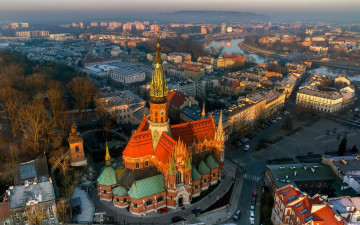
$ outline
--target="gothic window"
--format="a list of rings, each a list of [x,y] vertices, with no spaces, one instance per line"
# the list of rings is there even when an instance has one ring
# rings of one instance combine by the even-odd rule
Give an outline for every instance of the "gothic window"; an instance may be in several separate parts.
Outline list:
[[[159,116],[158,115],[157,111],[155,111],[155,117]]]
[[[75,146],[75,152],[79,152],[79,147],[77,146]]]
[[[208,182],[207,181],[206,177],[205,179],[204,177],[204,183]]]
[[[213,177],[217,176],[216,175],[216,173],[213,173]]]
[[[163,123],[163,118],[161,118],[161,123]]]
[[[136,162],[136,168],[139,168],[139,162]]]
[[[126,203],[127,201],[127,199],[125,197],[123,200],[123,203]]]
[[[182,175],[180,171],[178,171],[176,175],[176,182],[177,184],[181,183],[181,182],[182,178],[181,180],[182,176],[181,178]]]
[[[137,204],[138,203],[134,202],[134,208],[137,208]]]
[[[158,202],[162,202],[163,201],[163,197],[161,196],[159,196],[157,200]]]
[[[152,205],[152,200],[150,199],[148,199],[146,204],[148,205],[146,206]]]
[[[107,193],[105,189],[103,192],[103,194],[105,194],[106,196]]]
[[[145,162],[145,166],[148,166],[149,165],[149,161],[147,159]]]
[[[198,189],[198,185],[195,185],[195,189]]]
[[[116,198],[116,202],[119,202],[119,198]]]

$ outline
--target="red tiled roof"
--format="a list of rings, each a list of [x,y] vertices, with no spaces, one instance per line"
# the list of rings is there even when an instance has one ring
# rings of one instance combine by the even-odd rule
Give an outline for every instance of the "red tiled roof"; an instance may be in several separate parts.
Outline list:
[[[139,128],[138,126],[137,132],[147,131],[149,128],[149,122],[148,118],[144,117],[143,118],[143,119],[139,125]]]
[[[226,58],[232,58],[236,61],[244,61],[245,59],[245,58],[239,55],[230,55],[224,54],[223,57]]]
[[[170,136],[163,132],[161,136],[157,146],[154,154],[162,163],[166,165],[169,161],[169,159],[173,150],[174,145],[176,144],[175,140],[170,137]]]
[[[150,130],[147,131],[137,132],[133,134],[126,147],[123,152],[124,157],[135,158],[142,157],[151,155],[153,154],[153,150],[151,132]]]
[[[277,196],[281,199],[282,203],[286,206],[287,204],[291,202],[292,201],[289,201],[290,198],[295,197],[295,199],[296,199],[303,194],[298,190],[297,190],[292,186],[289,185],[277,190],[276,191],[276,196]]]
[[[194,71],[199,71],[203,68],[200,67],[196,67],[191,65],[184,65],[184,69]]]
[[[316,211],[312,214],[313,218],[314,224],[325,225],[344,225],[344,224],[341,220],[339,221],[336,219],[334,211],[327,205]]]
[[[7,220],[5,219],[10,219],[9,208],[9,202],[0,202],[0,221]]]
[[[241,83],[237,81],[233,81],[232,84],[233,87],[235,88],[239,86],[240,84]]]
[[[175,105],[180,107],[185,101],[188,96],[189,98],[189,96],[183,93],[176,90],[172,90],[174,91],[169,92],[167,98],[168,102],[169,102]]]
[[[202,141],[206,136],[207,139],[211,139],[214,138],[215,132],[215,125],[212,118],[210,118],[212,117],[204,119],[190,122],[171,126],[170,128],[172,137],[174,140],[178,140],[179,138],[185,142],[188,146],[192,144],[194,139],[198,142],[198,141]]]

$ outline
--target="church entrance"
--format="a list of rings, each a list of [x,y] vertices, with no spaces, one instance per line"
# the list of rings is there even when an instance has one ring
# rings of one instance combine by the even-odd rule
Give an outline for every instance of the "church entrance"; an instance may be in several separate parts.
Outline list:
[[[178,205],[181,206],[183,205],[183,197],[180,197],[178,200]]]

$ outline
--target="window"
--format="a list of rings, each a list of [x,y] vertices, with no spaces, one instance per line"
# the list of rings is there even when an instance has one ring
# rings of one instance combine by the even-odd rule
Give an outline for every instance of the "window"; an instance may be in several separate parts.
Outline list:
[[[125,197],[123,200],[123,203],[126,203],[127,201],[127,199]]]
[[[134,202],[134,208],[137,208],[137,204],[138,203]]]
[[[148,199],[146,203],[147,206],[152,205],[152,200],[150,199]]]
[[[119,198],[116,198],[116,202],[119,202]]]
[[[204,177],[204,183],[208,182],[207,181],[206,177],[205,179]]]
[[[213,174],[213,177],[217,176],[216,175],[215,171]]]
[[[103,192],[103,194],[105,194],[106,196],[107,193],[105,189]]]
[[[79,152],[79,147],[77,146],[75,146],[75,152]]]
[[[136,162],[136,168],[139,168],[139,162]]]
[[[198,185],[195,185],[195,189],[198,189]]]
[[[148,166],[149,165],[149,161],[147,159],[145,162],[145,166]]]
[[[159,196],[157,200],[157,202],[162,202],[163,201],[163,197],[161,196]]]
[[[177,185],[178,183],[182,183],[181,182],[182,178],[181,180],[182,176],[181,178],[182,175],[180,171],[178,171],[176,175],[176,181]]]

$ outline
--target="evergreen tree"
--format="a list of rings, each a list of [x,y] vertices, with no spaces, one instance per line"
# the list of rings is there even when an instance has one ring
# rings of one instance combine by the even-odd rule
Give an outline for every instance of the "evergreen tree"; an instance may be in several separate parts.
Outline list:
[[[357,145],[354,145],[351,150],[352,153],[357,153],[358,151],[357,147],[355,146]]]
[[[338,149],[338,154],[341,156],[343,156],[345,153],[346,152],[347,140],[346,136],[345,135],[341,142]]]

